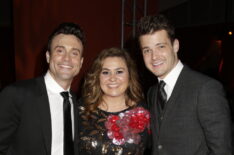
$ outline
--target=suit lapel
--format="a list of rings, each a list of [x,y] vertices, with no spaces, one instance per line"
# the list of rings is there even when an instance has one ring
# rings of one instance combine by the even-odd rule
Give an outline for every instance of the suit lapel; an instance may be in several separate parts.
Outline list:
[[[161,121],[161,126],[162,128],[163,124],[167,118],[169,114],[170,116],[171,114],[172,113],[174,108],[177,104],[176,99],[177,101],[177,99],[180,94],[180,93],[184,86],[184,83],[183,83],[185,76],[183,75],[187,74],[184,72],[186,72],[186,68],[185,65],[181,72],[178,78],[174,88],[170,97],[165,107],[163,112],[164,118],[162,122]]]
[[[39,97],[35,106],[37,106],[41,123],[42,130],[45,142],[46,150],[47,150],[47,154],[51,154],[51,149],[52,135],[51,120],[50,109],[48,97],[46,88],[44,80],[44,78],[42,77],[38,78],[37,77],[37,81],[39,93]]]

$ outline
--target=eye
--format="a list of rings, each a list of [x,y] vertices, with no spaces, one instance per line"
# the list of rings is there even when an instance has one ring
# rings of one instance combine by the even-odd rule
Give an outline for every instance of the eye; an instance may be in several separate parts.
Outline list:
[[[150,53],[152,51],[149,49],[144,49],[143,52],[145,54]]]
[[[59,53],[63,53],[65,51],[62,49],[57,49],[56,52]]]
[[[64,54],[65,53],[65,49],[61,47],[56,47],[55,50],[56,53],[60,55]]]
[[[165,46],[164,45],[160,45],[159,48],[164,48]]]
[[[119,70],[115,72],[117,73],[115,74],[121,74],[125,72],[123,70]]]
[[[79,54],[79,52],[77,51],[72,51],[72,55],[74,56],[78,56]]]
[[[104,75],[108,75],[110,73],[107,71],[102,71],[101,74]]]

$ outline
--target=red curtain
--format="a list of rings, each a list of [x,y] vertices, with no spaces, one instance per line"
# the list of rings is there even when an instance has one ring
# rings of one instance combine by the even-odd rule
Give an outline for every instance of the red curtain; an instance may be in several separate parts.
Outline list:
[[[84,57],[85,57],[82,69],[80,73],[73,83],[72,88],[76,91],[80,81],[84,74],[91,64],[93,59],[102,49],[112,47],[120,47],[121,29],[121,0],[104,0],[100,1],[90,0],[85,1],[77,0],[13,0],[14,20],[15,61],[16,69],[16,79],[19,80],[31,78],[37,76],[47,69],[45,59],[45,48],[49,34],[51,33],[56,26],[62,22],[66,21],[78,23],[84,30],[86,34],[87,42],[85,46]]]
[[[16,79],[19,80],[31,78],[37,76],[45,70],[46,70],[45,55],[45,48],[47,41],[49,35],[58,24],[65,21],[69,21],[77,23],[83,28],[86,33],[87,41],[85,48],[84,61],[83,68],[78,76],[74,81],[73,88],[76,89],[77,84],[85,71],[91,63],[91,61],[100,50],[109,46],[119,46],[120,42],[120,2],[116,1],[102,0],[102,4],[97,1],[59,0],[30,0],[32,1],[24,0],[14,0],[14,19],[15,53],[16,75]]]

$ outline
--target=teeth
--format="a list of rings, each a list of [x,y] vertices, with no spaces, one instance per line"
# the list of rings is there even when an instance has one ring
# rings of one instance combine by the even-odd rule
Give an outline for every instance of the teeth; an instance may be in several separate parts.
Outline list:
[[[64,68],[69,68],[69,69],[73,67],[65,65],[59,65]]]
[[[164,62],[156,62],[158,63],[153,63],[153,66],[157,66],[162,64]]]
[[[108,87],[113,88],[119,86],[116,84],[109,84]]]

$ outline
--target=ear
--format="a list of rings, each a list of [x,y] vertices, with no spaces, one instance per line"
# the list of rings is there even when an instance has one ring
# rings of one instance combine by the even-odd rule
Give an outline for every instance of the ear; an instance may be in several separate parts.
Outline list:
[[[46,53],[46,60],[48,64],[50,60],[50,54],[48,50]]]
[[[179,40],[177,39],[175,39],[173,43],[173,49],[176,54],[179,50]]]

